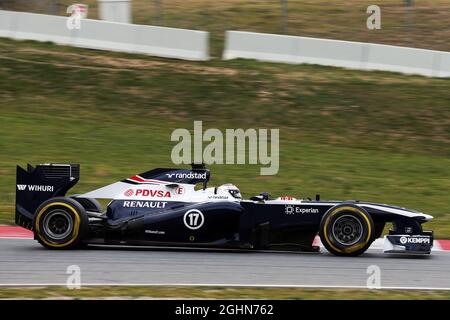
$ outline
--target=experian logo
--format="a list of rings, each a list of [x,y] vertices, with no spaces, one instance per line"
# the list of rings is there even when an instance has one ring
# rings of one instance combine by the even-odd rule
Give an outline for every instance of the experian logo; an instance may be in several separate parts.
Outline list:
[[[290,205],[286,205],[285,208],[285,214],[286,214],[290,215],[300,213],[298,214],[315,213],[319,213],[319,210],[316,208],[303,208],[299,206]]]
[[[27,188],[28,186],[28,191],[43,192],[53,192],[54,190],[54,186],[38,185],[19,185],[18,183],[17,188],[20,191],[25,191]]]

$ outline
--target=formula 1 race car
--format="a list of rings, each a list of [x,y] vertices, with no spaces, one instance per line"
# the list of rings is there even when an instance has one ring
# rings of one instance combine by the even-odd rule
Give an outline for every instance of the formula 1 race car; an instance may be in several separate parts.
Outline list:
[[[78,247],[87,244],[135,245],[234,249],[319,251],[319,247],[312,245],[318,233],[325,248],[333,254],[345,256],[355,256],[364,253],[375,239],[381,237],[386,223],[392,223],[393,228],[384,238],[384,252],[395,253],[418,253],[429,254],[433,244],[433,231],[423,231],[422,224],[432,219],[430,215],[394,206],[356,201],[322,201],[317,194],[315,200],[298,200],[289,196],[270,199],[267,192],[243,201],[239,189],[230,183],[216,187],[207,187],[211,172],[202,165],[193,165],[191,169],[172,169],[158,168],[123,180],[83,194],[66,196],[67,191],[79,181],[80,166],[76,164],[42,164],[35,167],[28,165],[27,170],[17,167],[16,224],[33,231],[37,241],[49,249],[65,249]],[[111,199],[105,211],[96,199]]]

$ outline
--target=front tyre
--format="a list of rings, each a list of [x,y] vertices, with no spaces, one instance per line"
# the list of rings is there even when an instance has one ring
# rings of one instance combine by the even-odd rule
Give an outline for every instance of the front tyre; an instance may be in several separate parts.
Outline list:
[[[322,242],[326,249],[335,255],[346,256],[357,256],[365,252],[374,240],[374,234],[375,230],[373,221],[370,215],[362,208],[356,205],[350,204],[343,204],[331,208],[322,218],[320,226],[319,233]]]
[[[71,198],[61,197],[52,198],[41,204],[37,210],[34,218],[33,225],[35,236],[39,243],[45,247],[51,249],[71,249],[82,245],[88,231],[88,218],[85,210],[81,204]]]

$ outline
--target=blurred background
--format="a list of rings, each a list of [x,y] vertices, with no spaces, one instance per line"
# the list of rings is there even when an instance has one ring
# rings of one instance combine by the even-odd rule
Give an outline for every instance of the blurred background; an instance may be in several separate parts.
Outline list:
[[[132,23],[202,30],[210,32],[212,37],[212,53],[215,57],[221,55],[225,30],[238,30],[269,33],[308,36],[324,38],[381,43],[438,50],[450,51],[450,43],[448,39],[450,32],[450,0],[362,0],[340,1],[305,0],[226,0],[222,1],[202,0],[131,0]],[[67,16],[66,8],[77,1],[63,0],[0,0],[0,9],[24,11]],[[382,29],[375,32],[368,32],[366,25],[366,8],[374,3],[382,8]],[[77,2],[89,5],[89,19],[99,19],[99,0],[85,0]]]
[[[211,61],[193,62],[60,46],[51,44],[0,38],[0,223],[13,224],[16,164],[55,162],[81,163],[81,181],[73,191],[80,193],[158,166],[171,166],[170,152],[175,143],[170,141],[170,133],[177,128],[193,129],[193,120],[203,120],[203,128],[280,128],[280,170],[277,176],[259,176],[259,165],[212,165],[212,184],[236,183],[246,198],[266,190],[273,196],[288,194],[300,198],[321,193],[323,199],[358,199],[400,205],[434,215],[436,219],[427,225],[436,232],[436,239],[450,239],[450,80],[385,72],[371,72],[310,65],[293,65],[241,60],[221,61],[225,30],[237,30],[360,41],[450,51],[450,0],[416,1],[389,0],[375,1],[230,0],[218,1],[194,0],[134,0],[130,3],[133,23],[210,31]],[[24,11],[67,16],[66,9],[73,2],[48,0],[0,0],[0,9]],[[382,29],[368,31],[366,8],[372,4],[380,5],[382,12]],[[98,1],[79,1],[89,5],[89,19],[99,19]]]

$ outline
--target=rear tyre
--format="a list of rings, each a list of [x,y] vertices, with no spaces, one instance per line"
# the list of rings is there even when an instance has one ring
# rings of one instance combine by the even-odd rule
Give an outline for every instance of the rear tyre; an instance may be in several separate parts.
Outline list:
[[[33,228],[36,238],[40,244],[49,249],[68,249],[80,247],[87,235],[89,221],[85,210],[82,205],[73,199],[65,197],[56,197],[48,200],[41,204],[36,211],[35,217],[33,221]]]
[[[89,211],[101,213],[102,211],[102,207],[100,203],[95,199],[91,198],[83,198],[73,197],[72,195],[71,199],[72,198],[76,201],[81,204],[86,211]]]
[[[370,215],[362,208],[352,204],[343,204],[331,208],[322,218],[320,226],[319,233],[322,242],[326,249],[335,255],[344,256],[357,256],[365,252],[373,242],[375,230],[373,221]]]

